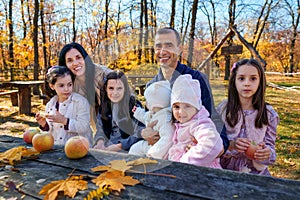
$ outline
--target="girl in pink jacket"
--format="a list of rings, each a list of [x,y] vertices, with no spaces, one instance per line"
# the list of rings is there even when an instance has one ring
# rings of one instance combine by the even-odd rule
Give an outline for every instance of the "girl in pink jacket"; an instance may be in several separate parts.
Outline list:
[[[171,99],[172,110],[176,128],[173,138],[173,145],[169,150],[169,160],[214,168],[221,168],[218,156],[223,152],[223,147],[222,140],[213,122],[209,117],[208,111],[202,106],[200,85],[198,81],[192,79],[191,75],[187,74],[178,77],[174,83],[172,90]]]

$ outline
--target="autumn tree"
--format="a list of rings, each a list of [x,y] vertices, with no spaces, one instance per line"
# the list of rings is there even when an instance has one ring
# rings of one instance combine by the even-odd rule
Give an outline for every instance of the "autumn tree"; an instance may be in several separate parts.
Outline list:
[[[172,0],[171,9],[170,23],[170,27],[173,28],[174,28],[175,24],[175,23],[174,20],[175,22],[175,18],[176,10],[175,12],[176,8],[176,0]]]
[[[192,11],[192,15],[191,26],[189,36],[189,44],[188,57],[188,61],[187,65],[190,66],[192,65],[193,56],[194,44],[195,28],[196,20],[197,16],[198,4],[198,0],[194,0],[193,2]]]
[[[9,64],[8,62],[10,69],[10,77],[13,82],[14,78],[14,70],[13,72],[14,64],[14,39],[13,41],[14,33],[13,22],[12,17],[13,11],[12,6],[13,8],[13,0],[9,0],[9,5],[8,20],[7,20],[9,31]]]
[[[112,0],[105,0],[105,24],[104,31],[105,41],[104,39],[105,43],[105,53],[106,63],[107,63],[108,54],[109,52],[108,53],[109,46],[108,41],[108,37],[109,21],[109,5],[111,1]]]
[[[218,35],[216,17],[216,3],[212,0],[208,0],[210,1],[201,1],[200,8],[202,12],[206,17],[207,19],[210,36],[211,42],[212,47],[216,47],[216,46],[218,42]],[[213,59],[212,61],[215,66],[217,72],[219,69],[219,63],[218,59],[219,55],[217,54],[216,54]]]
[[[231,0],[228,8],[229,20],[229,27],[232,26],[234,26],[235,22],[236,14],[235,16],[236,8],[236,0]],[[230,62],[231,56],[229,55],[225,55],[225,73],[224,80],[228,80],[229,79],[230,71]],[[228,46],[232,46],[233,42],[233,35],[230,35],[227,40],[227,42]]]
[[[38,27],[39,9],[39,2],[40,1],[36,0],[34,2],[34,10],[33,27],[33,35],[34,53],[34,80],[38,80],[39,76],[39,54],[38,37]],[[39,94],[38,87],[34,87],[33,90],[34,94]]]
[[[294,71],[295,62],[294,64],[295,47],[296,41],[298,34],[299,31],[298,30],[300,14],[300,0],[291,0],[293,1],[284,0],[285,5],[285,9],[286,9],[288,14],[291,19],[291,29],[289,49],[289,72],[291,73],[295,72]]]

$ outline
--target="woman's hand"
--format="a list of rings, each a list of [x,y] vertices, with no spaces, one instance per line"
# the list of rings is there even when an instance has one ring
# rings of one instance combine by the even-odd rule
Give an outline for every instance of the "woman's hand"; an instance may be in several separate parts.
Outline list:
[[[157,119],[156,121],[149,123],[147,127],[146,128],[142,130],[141,134],[143,138],[143,139],[147,141],[149,145],[154,145],[160,138],[159,133],[157,131],[153,130],[153,128],[157,123]]]
[[[38,123],[41,127],[45,127],[47,122],[46,123],[46,119],[39,113],[36,113],[35,118]]]
[[[233,140],[233,145],[234,149],[238,150],[236,151],[243,153],[241,152],[245,152],[251,143],[251,141],[249,139],[245,138],[237,138],[234,142]]]
[[[255,150],[257,151],[254,154],[254,159],[260,161],[268,160],[269,159],[271,155],[271,151],[270,148],[267,147],[263,141],[262,143],[258,144],[262,149]]]

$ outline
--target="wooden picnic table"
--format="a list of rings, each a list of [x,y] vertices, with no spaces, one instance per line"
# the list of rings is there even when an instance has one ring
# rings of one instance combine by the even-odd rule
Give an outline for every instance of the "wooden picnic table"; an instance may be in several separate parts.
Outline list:
[[[104,199],[175,199],[262,199],[299,199],[300,193],[300,181],[261,176],[235,172],[227,170],[215,169],[168,161],[158,160],[158,164],[153,164],[149,170],[154,170],[152,173],[173,175],[177,178],[147,174],[142,174],[132,173],[128,174],[143,183],[133,186],[126,186],[126,189],[121,192],[120,196],[110,195]],[[15,190],[9,190],[5,191],[3,185],[13,182],[16,185],[22,184],[19,188],[24,194],[26,199],[43,199],[44,196],[38,194],[42,187],[53,181],[62,180],[66,179],[71,172],[89,175],[99,175],[92,172],[91,168],[101,165],[106,165],[108,160],[120,160],[124,159],[127,161],[138,158],[138,157],[122,153],[118,153],[95,150],[91,150],[86,157],[78,160],[70,160],[65,155],[62,146],[55,146],[53,150],[40,154],[37,159],[22,160],[12,168],[6,167],[2,167],[0,171],[0,196],[6,198],[15,197],[20,200],[22,195]],[[0,153],[13,147],[26,145],[21,138],[18,138],[4,135],[0,135]],[[83,199],[92,190],[97,189],[97,186],[89,181],[88,190],[78,192],[74,199]],[[45,180],[41,184],[41,180]]]
[[[144,91],[146,87],[146,83],[151,80],[154,76],[155,75],[142,75],[144,74],[136,75],[138,74],[134,75],[130,74],[128,76],[127,74],[127,79],[128,79],[130,84],[132,85],[133,89],[137,88],[139,89],[138,93],[141,95],[144,95]]]
[[[30,115],[31,113],[31,87],[38,85],[43,85],[44,83],[44,81],[39,80],[37,81],[14,81],[4,82],[1,84],[5,87],[14,87],[18,88],[18,98],[19,114],[23,114]]]

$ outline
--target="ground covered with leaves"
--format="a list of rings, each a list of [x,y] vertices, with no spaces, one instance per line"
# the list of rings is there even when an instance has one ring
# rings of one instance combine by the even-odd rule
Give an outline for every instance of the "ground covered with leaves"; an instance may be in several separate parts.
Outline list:
[[[268,87],[267,90],[266,100],[271,104],[278,113],[280,117],[280,123],[278,127],[277,134],[276,150],[277,152],[277,159],[274,165],[269,167],[272,175],[276,177],[289,179],[300,180],[300,97],[300,91],[288,90],[280,89],[272,87]],[[0,99],[0,134],[12,135],[14,136],[21,137],[23,133],[27,128],[37,126],[37,124],[34,118],[34,113],[44,110],[45,106],[43,104],[41,99],[37,96],[32,96],[32,116],[18,115],[18,108],[11,105],[10,97],[2,96]],[[221,101],[226,98],[227,88],[227,82],[220,79],[211,81],[212,88],[216,106]],[[268,77],[268,81],[284,86],[289,87],[300,85],[300,78],[284,77]]]

